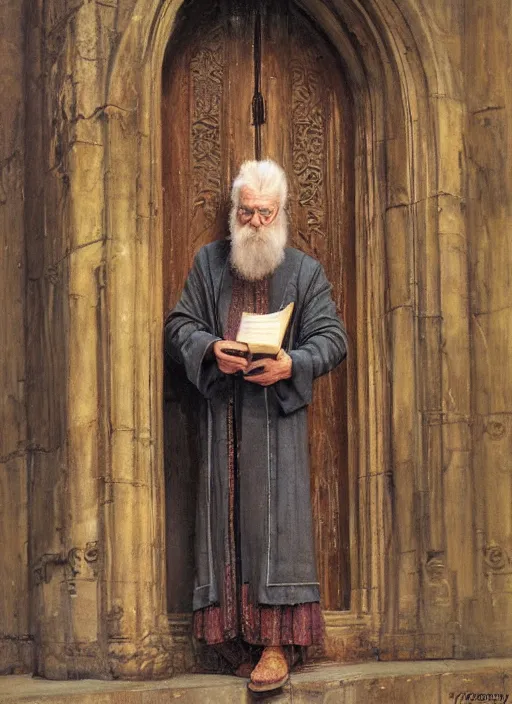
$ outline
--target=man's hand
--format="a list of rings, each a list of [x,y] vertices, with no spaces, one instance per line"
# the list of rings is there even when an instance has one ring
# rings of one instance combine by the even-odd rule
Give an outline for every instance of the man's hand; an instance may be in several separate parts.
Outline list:
[[[258,384],[262,386],[269,386],[281,380],[290,378],[292,375],[292,359],[282,348],[275,359],[266,358],[255,361],[248,365],[245,371],[246,375],[244,379],[249,382]],[[262,368],[260,373],[249,376],[246,374],[256,368]]]
[[[222,349],[239,349],[244,352],[244,346],[234,341],[221,340],[214,343],[213,347],[213,351],[216,358],[217,364],[220,371],[226,374],[234,374],[240,371],[244,372],[248,370],[249,363],[245,357],[226,354]]]

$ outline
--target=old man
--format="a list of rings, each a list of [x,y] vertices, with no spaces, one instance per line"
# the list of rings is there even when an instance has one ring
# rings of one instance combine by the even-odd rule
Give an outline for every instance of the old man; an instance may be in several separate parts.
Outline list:
[[[347,335],[337,315],[323,268],[316,260],[287,245],[287,183],[283,170],[272,161],[245,161],[233,185],[229,238],[204,246],[196,256],[179,302],[165,321],[165,352],[184,366],[189,379],[206,399],[202,425],[202,448],[196,526],[196,579],[193,599],[195,636],[221,650],[241,674],[244,670],[241,653],[250,653],[252,646],[260,646],[261,658],[250,674],[249,688],[259,692],[281,687],[288,679],[290,646],[308,646],[322,641],[322,625],[312,532],[308,454],[307,413],[314,379],[336,367],[346,356]],[[294,311],[282,348],[277,357],[256,361],[231,355],[243,311],[265,314],[280,310],[293,301]]]

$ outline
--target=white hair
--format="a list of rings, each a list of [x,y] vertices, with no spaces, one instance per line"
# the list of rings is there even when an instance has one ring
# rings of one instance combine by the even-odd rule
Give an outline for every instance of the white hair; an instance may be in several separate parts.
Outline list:
[[[281,167],[275,162],[271,160],[264,160],[262,161],[245,161],[242,165],[238,174],[234,181],[231,196],[232,203],[236,208],[239,205],[240,193],[243,188],[247,188],[259,195],[275,197],[278,201],[281,209],[285,207],[288,193],[288,187],[285,173]]]

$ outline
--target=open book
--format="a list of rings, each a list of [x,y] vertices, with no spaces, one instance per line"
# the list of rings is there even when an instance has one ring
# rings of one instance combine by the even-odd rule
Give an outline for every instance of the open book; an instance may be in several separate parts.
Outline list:
[[[283,340],[287,330],[294,307],[293,301],[283,309],[274,313],[264,314],[242,313],[241,323],[235,340],[246,345],[251,356],[257,355],[268,356],[276,356],[282,347]]]

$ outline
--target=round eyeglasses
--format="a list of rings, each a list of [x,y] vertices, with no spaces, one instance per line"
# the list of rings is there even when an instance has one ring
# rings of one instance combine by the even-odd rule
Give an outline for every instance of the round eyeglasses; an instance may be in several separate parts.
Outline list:
[[[275,213],[275,209],[267,208],[249,208],[245,206],[240,206],[238,209],[238,215],[245,220],[250,220],[256,212],[262,221],[266,221],[270,219]]]

